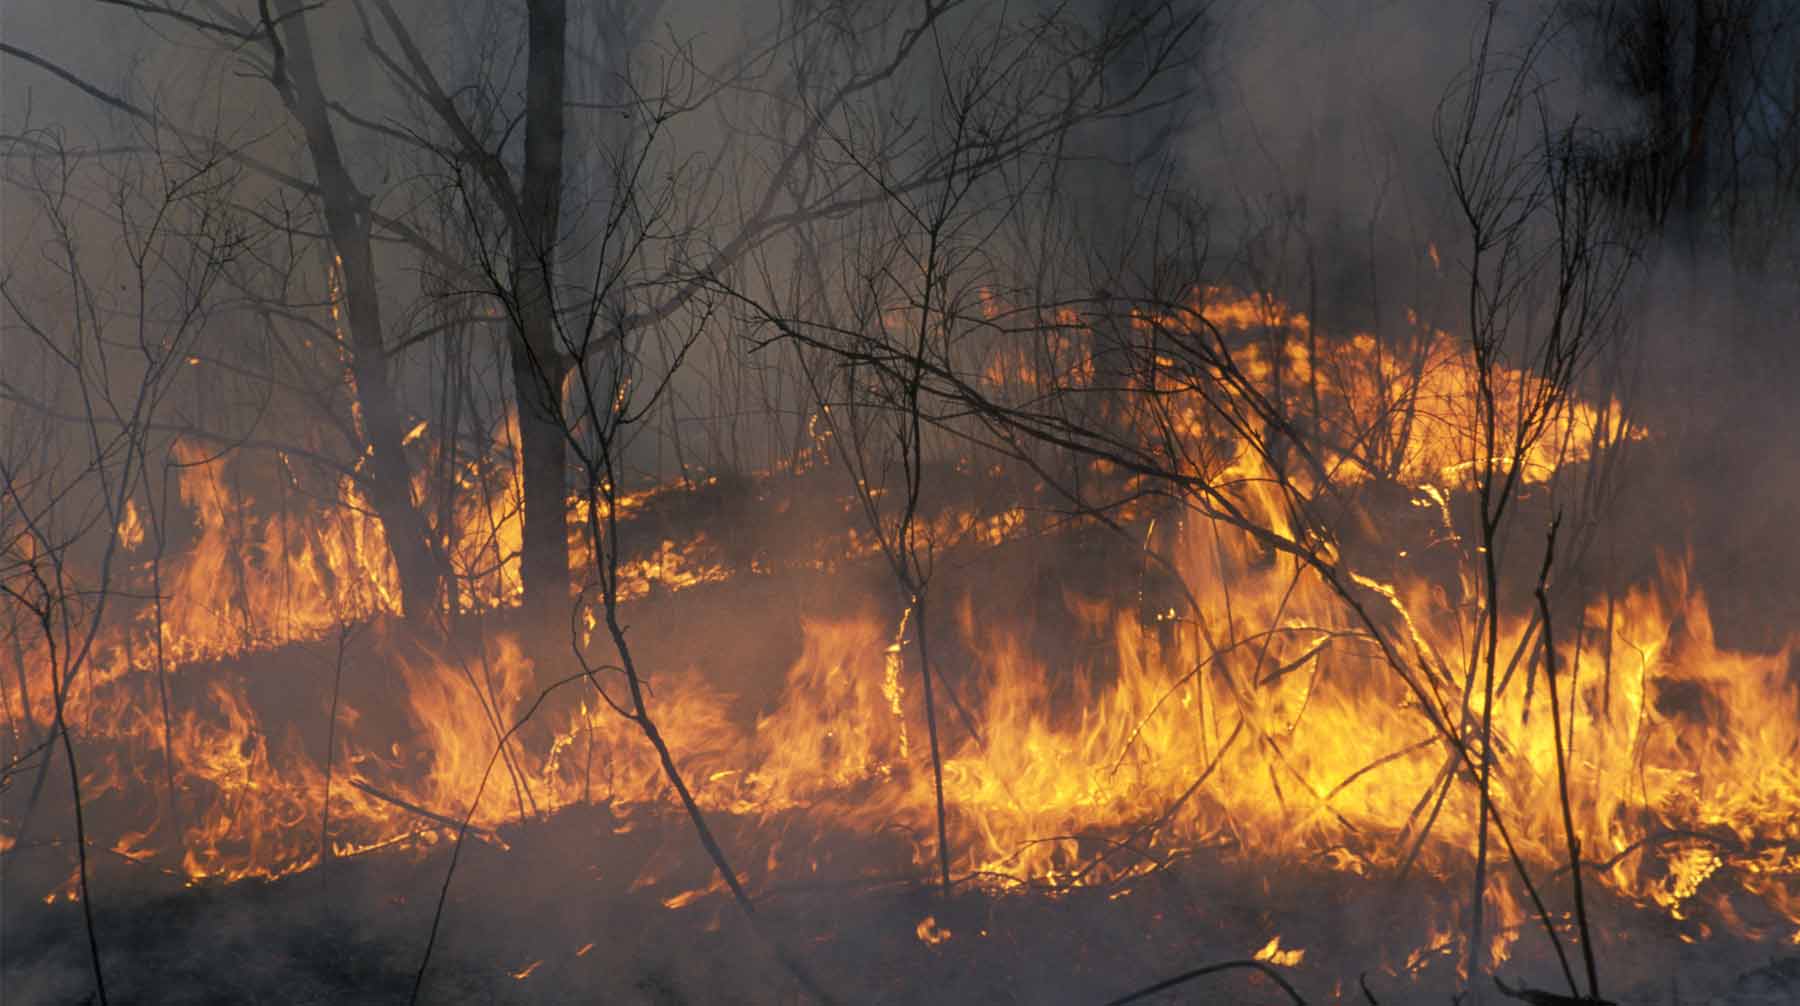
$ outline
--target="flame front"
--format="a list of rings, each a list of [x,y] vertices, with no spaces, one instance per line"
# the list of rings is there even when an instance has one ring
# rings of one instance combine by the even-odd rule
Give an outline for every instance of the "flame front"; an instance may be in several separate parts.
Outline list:
[[[1306,857],[1359,873],[1416,866],[1450,877],[1475,848],[1479,811],[1454,752],[1338,590],[1230,522],[1190,513],[1132,516],[1191,596],[1156,599],[1084,584],[1039,619],[998,615],[967,592],[935,607],[933,632],[952,635],[967,664],[940,668],[962,709],[938,709],[951,862],[957,878],[994,887],[1049,889],[1128,882],[1204,845],[1255,857]],[[582,803],[608,803],[625,819],[674,805],[658,757],[600,695],[568,688],[514,733],[548,679],[516,638],[494,633],[473,647],[387,637],[378,642],[406,728],[383,733],[372,724],[386,712],[357,699],[327,705],[328,747],[256,707],[246,655],[305,640],[326,651],[343,627],[398,610],[396,577],[377,523],[347,477],[333,506],[270,502],[232,489],[226,462],[187,452],[179,492],[194,523],[191,545],[160,560],[164,601],[110,627],[70,702],[83,742],[107,751],[84,782],[88,799],[136,800],[137,820],[106,843],[125,857],[171,857],[191,881],[280,876],[369,849],[443,841],[465,817],[476,838],[501,843],[507,824]],[[1728,878],[1769,910],[1739,924],[1756,937],[1800,942],[1800,703],[1792,673],[1795,643],[1770,653],[1733,653],[1716,645],[1705,599],[1671,558],[1655,582],[1599,598],[1556,646],[1570,802],[1584,857],[1613,891],[1678,920]],[[658,668],[655,716],[704,810],[767,822],[797,814],[843,834],[903,836],[921,870],[935,862],[935,800],[925,751],[913,616],[870,599],[860,610],[809,613],[775,701],[752,713],[709,667]],[[1337,477],[1407,486],[1415,525],[1384,540],[1389,560],[1345,569],[1400,635],[1454,738],[1473,744],[1468,652],[1482,614],[1470,583],[1473,546],[1458,536],[1451,506],[1477,462],[1464,407],[1470,362],[1445,333],[1422,328],[1413,355],[1382,354],[1370,336],[1249,353],[1245,371],[1280,395],[1319,395]],[[1546,872],[1563,862],[1555,745],[1534,616],[1523,608],[1499,626],[1500,651],[1522,654],[1500,682],[1494,714],[1495,803],[1529,865]],[[504,608],[518,600],[519,479],[491,463],[467,463],[444,536],[462,611]],[[626,601],[764,572],[727,563],[714,540],[701,534],[635,554],[622,564]],[[1544,483],[1607,443],[1636,437],[1616,405],[1573,402],[1517,465],[1526,482]],[[928,520],[932,539],[997,550],[1046,527],[1013,502],[994,509],[948,507]],[[1269,299],[1204,291],[1191,310],[1214,326],[1310,328],[1306,318]],[[15,731],[51,718],[42,654],[21,653],[4,701]],[[1286,500],[1242,453],[1226,456],[1238,505],[1286,531]],[[790,565],[831,573],[875,552],[867,535],[848,525],[821,533]],[[786,870],[816,869],[819,851],[772,837],[752,885]],[[1504,883],[1493,891],[1500,926],[1486,954],[1503,961],[1528,912]],[[666,485],[621,498],[620,508],[646,513],[685,489]],[[1256,958],[1288,968],[1303,956],[1274,937]],[[1065,337],[1069,379],[1091,381],[1095,366]],[[725,890],[717,881],[664,899],[671,910]],[[139,547],[143,524],[131,508],[116,529],[122,545]],[[916,937],[934,946],[952,935],[926,916]],[[1018,381],[1018,369],[997,355],[987,380]],[[169,673],[188,698],[164,715]],[[241,659],[242,670],[207,669],[206,663]]]

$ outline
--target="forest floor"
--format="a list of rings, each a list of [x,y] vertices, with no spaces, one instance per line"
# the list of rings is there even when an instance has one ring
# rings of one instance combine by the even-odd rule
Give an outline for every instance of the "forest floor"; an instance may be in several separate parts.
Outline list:
[[[690,822],[672,807],[623,813],[602,801],[516,821],[454,853],[447,828],[272,881],[188,882],[170,864],[96,851],[91,857],[92,916],[113,1003],[403,1003],[454,1004],[548,1003],[753,1004],[807,1001],[789,968],[797,963],[840,1003],[1102,1003],[1201,966],[1281,953],[1279,972],[1308,1003],[1452,1003],[1459,981],[1447,938],[1463,924],[1455,907],[1467,891],[1419,871],[1403,879],[1239,847],[1229,840],[1179,853],[1157,871],[1119,883],[1064,889],[962,885],[946,897],[916,863],[918,837],[851,831],[798,813],[759,817],[713,814],[721,845],[741,859],[763,856],[774,833],[790,846],[832,850],[804,881],[777,880],[755,888],[756,926],[724,892],[692,893],[717,884]],[[800,644],[800,614],[853,610],[894,591],[878,558],[829,569],[740,576],[635,601],[628,609],[641,662],[726,667],[744,719],[767,707]],[[1765,1006],[1800,1002],[1800,946],[1734,937],[1728,919],[1676,920],[1599,891],[1589,897],[1603,995],[1625,1006]],[[0,857],[0,990],[6,1004],[91,1002],[86,926],[80,905],[44,896],[67,884],[67,843],[39,840]],[[1061,609],[1063,584],[1122,576],[1116,543],[1072,534],[1055,550],[1020,541],[947,566],[945,588],[979,594],[979,610]],[[641,517],[646,541],[709,528],[729,567],[742,571],[797,547],[825,522],[817,499],[757,504],[788,521],[747,521],[735,486],[684,496],[686,510]],[[327,642],[298,645],[186,672],[197,689],[212,675],[307,682],[273,687],[257,700],[267,708],[327,708]],[[1272,1004],[1293,1000],[1261,971],[1244,968],[1201,977],[1149,1001]],[[1503,977],[1536,989],[1568,991],[1543,930],[1530,918],[1517,927]],[[395,681],[374,670],[349,682],[344,700],[369,709]],[[1712,921],[1710,939],[1693,941],[1696,925]]]
[[[774,1004],[806,1001],[769,941],[775,940],[841,1003],[1102,1003],[1198,966],[1249,958],[1278,936],[1281,950],[1305,954],[1280,972],[1309,1003],[1355,1002],[1403,1003],[1451,1003],[1456,969],[1432,920],[1449,913],[1440,883],[1358,877],[1317,863],[1260,863],[1230,850],[1209,850],[1126,886],[1051,893],[965,890],[946,898],[916,876],[876,881],[880,855],[814,884],[758,892],[756,931],[728,899],[714,894],[675,910],[664,906],[673,891],[707,883],[688,823],[672,815],[635,821],[624,833],[606,808],[580,807],[503,833],[510,846],[466,845],[417,1001],[443,1004],[510,1003]],[[329,864],[286,879],[191,887],[125,868],[102,870],[93,908],[113,1003],[399,1003],[409,1001],[450,862],[447,843],[425,852],[394,850]],[[1684,943],[1670,921],[1600,897],[1594,909],[1603,993],[1625,1006],[1772,1006],[1800,1001],[1800,950],[1717,936],[1701,944]],[[4,977],[7,1004],[90,1002],[91,983],[80,907],[8,901]],[[1150,1001],[1273,1004],[1291,1000],[1260,972],[1236,970],[1201,978]],[[1539,989],[1564,990],[1541,931],[1523,932],[1503,976]],[[740,849],[755,827],[722,819],[722,841]],[[630,889],[661,858],[674,866],[655,883]]]

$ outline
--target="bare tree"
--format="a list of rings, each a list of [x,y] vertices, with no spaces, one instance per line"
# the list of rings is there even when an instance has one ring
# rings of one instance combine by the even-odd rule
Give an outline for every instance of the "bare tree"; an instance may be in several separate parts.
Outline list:
[[[1617,331],[1619,302],[1630,261],[1629,235],[1602,199],[1592,176],[1582,170],[1574,127],[1556,125],[1543,99],[1535,66],[1541,34],[1516,56],[1495,52],[1490,35],[1483,35],[1472,70],[1441,107],[1436,136],[1469,243],[1465,260],[1467,332],[1475,362],[1473,471],[1483,591],[1480,652],[1469,661],[1470,683],[1480,668],[1479,786],[1482,793],[1471,926],[1471,954],[1482,945],[1491,773],[1494,757],[1493,710],[1499,663],[1503,530],[1535,449],[1554,431],[1584,373]],[[1589,998],[1599,997],[1590,945],[1584,938]],[[1578,843],[1571,832],[1569,856],[1578,861]]]
[[[33,128],[9,139],[0,156],[7,189],[33,202],[36,224],[27,238],[14,242],[0,277],[8,374],[0,380],[7,438],[0,461],[0,584],[19,667],[17,707],[22,713],[5,742],[0,791],[35,764],[19,836],[29,829],[52,765],[52,752],[60,749],[70,788],[78,884],[97,999],[107,999],[98,938],[95,934],[76,734],[86,719],[72,701],[82,691],[127,552],[142,543],[136,500],[153,496],[149,462],[159,438],[157,418],[189,366],[189,354],[211,317],[213,290],[251,239],[228,209],[239,171],[161,131],[147,130],[137,138],[160,157],[115,161],[68,148],[61,132]],[[59,416],[69,421],[32,441],[19,436]],[[173,773],[165,702],[165,768]],[[112,240],[89,241],[99,224]]]
[[[950,300],[929,305],[938,331],[966,325],[1022,352],[1076,340],[1090,347],[1091,366],[1039,371],[1041,381],[1024,388],[996,382],[960,358],[888,325],[847,326],[814,300],[759,307],[776,337],[836,361],[861,384],[901,389],[886,402],[899,418],[918,414],[950,435],[971,437],[1038,470],[1081,515],[1124,530],[1110,515],[1146,496],[1168,500],[1217,527],[1233,529],[1335,593],[1355,630],[1399,679],[1446,753],[1441,796],[1458,779],[1474,794],[1480,819],[1468,947],[1471,979],[1483,971],[1488,842],[1496,834],[1566,970],[1572,996],[1598,997],[1598,981],[1590,955],[1585,993],[1578,986],[1550,912],[1493,797],[1493,760],[1500,743],[1492,709],[1507,668],[1496,631],[1509,595],[1503,582],[1520,488],[1564,455],[1570,413],[1592,365],[1615,339],[1631,256],[1631,231],[1609,210],[1593,177],[1582,170],[1580,134],[1556,120],[1536,71],[1546,35],[1538,33],[1523,52],[1501,53],[1489,33],[1479,36],[1472,70],[1441,107],[1438,141],[1468,251],[1452,260],[1463,285],[1466,380],[1449,393],[1462,438],[1451,491],[1473,509],[1475,533],[1462,560],[1480,574],[1473,637],[1483,641],[1462,660],[1460,675],[1410,631],[1394,590],[1362,572],[1350,533],[1377,518],[1359,487],[1416,454],[1406,416],[1422,406],[1418,379],[1385,389],[1392,396],[1374,416],[1321,403],[1317,386],[1283,381],[1286,351],[1262,352],[1247,332],[1290,324],[1270,312],[1244,330],[1210,318],[1202,277],[1167,265],[1204,263],[1204,236],[1184,227],[1179,192],[1150,201],[1135,253],[1095,267],[1097,295],[973,311]],[[1236,638],[1220,638],[1187,585],[1188,615],[1215,655],[1237,649]],[[1270,680],[1255,669],[1237,675],[1218,664],[1248,711],[1249,692]],[[1060,471],[1040,461],[1044,448],[1082,461]],[[997,279],[987,263],[968,262],[963,276]],[[1563,837],[1571,863],[1578,859],[1579,839],[1570,824]],[[1311,365],[1327,359],[1315,340]],[[898,214],[909,204],[889,194]]]
[[[832,195],[838,209],[806,221],[784,247],[798,267],[779,270],[760,255],[764,276],[786,275],[786,284],[758,290],[728,280],[720,285],[746,309],[751,323],[772,325],[778,337],[758,344],[763,354],[790,351],[808,382],[809,397],[893,577],[906,612],[898,645],[910,625],[917,650],[936,811],[937,875],[946,894],[953,883],[938,711],[941,692],[979,743],[979,729],[931,657],[931,582],[939,555],[954,543],[933,525],[932,472],[948,467],[947,450],[968,436],[936,411],[930,387],[934,370],[956,371],[985,356],[986,325],[978,322],[988,283],[1000,276],[998,236],[1028,214],[1049,207],[1060,165],[1084,129],[1109,120],[1148,116],[1181,92],[1167,83],[1197,44],[1203,10],[1174,4],[1150,4],[1091,23],[1072,11],[1016,17],[945,3],[931,7],[921,22],[895,24],[888,11],[870,11],[867,20],[840,28],[852,46],[892,38],[898,60],[815,95],[801,89],[810,111],[798,134],[818,141],[789,148],[804,157],[797,183]]]
[[[1795,130],[1800,128],[1800,108],[1795,107],[1796,33],[1800,33],[1800,9],[1782,0],[1586,0],[1561,6],[1590,72],[1609,94],[1624,99],[1631,113],[1624,125],[1587,143],[1588,167],[1609,199],[1673,238],[1691,253],[1722,246],[1737,267],[1761,273],[1792,253],[1783,240],[1791,232],[1796,193]]]

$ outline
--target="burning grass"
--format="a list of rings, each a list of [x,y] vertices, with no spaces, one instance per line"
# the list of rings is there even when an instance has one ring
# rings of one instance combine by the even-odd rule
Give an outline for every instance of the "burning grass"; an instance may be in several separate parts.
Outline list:
[[[1247,366],[1254,380],[1340,402],[1330,468],[1369,518],[1329,548],[1363,593],[1362,613],[1316,571],[1231,521],[1142,499],[1108,517],[1065,520],[1043,507],[1043,489],[968,462],[938,473],[949,488],[921,522],[946,567],[934,587],[947,845],[957,894],[939,902],[919,889],[937,855],[934,801],[905,603],[895,603],[855,509],[817,469],[650,489],[620,499],[621,526],[645,544],[620,562],[623,609],[662,738],[741,869],[740,882],[829,983],[860,1000],[911,999],[923,988],[986,1001],[1100,998],[1130,990],[1133,978],[1243,956],[1289,970],[1320,1001],[1355,997],[1357,973],[1404,996],[1447,993],[1465,964],[1465,887],[1481,816],[1456,746],[1476,744],[1475,645],[1487,626],[1466,512],[1470,450],[1453,407],[1461,362],[1441,332],[1424,334],[1411,361],[1377,356],[1357,341]],[[780,1000],[712,872],[674,819],[667,771],[627,716],[617,656],[590,608],[571,628],[574,643],[508,624],[516,583],[516,506],[458,508],[460,625],[429,635],[393,621],[392,571],[360,506],[269,509],[197,459],[181,483],[196,528],[186,548],[130,574],[159,581],[167,599],[112,620],[69,698],[109,930],[155,958],[163,941],[133,922],[141,912],[217,910],[307,957],[347,944],[385,948],[323,969],[373,991],[399,983],[441,888],[453,928],[432,980],[446,1001],[587,994],[609,975],[640,974],[646,1000],[671,1003],[729,986],[751,1001]],[[1565,784],[1608,971],[1642,961],[1648,987],[1685,973],[1657,956],[1688,945],[1713,956],[1708,996],[1766,955],[1800,945],[1800,649],[1740,653],[1718,644],[1704,596],[1668,557],[1652,583],[1600,583],[1583,605],[1556,614],[1554,711],[1540,614],[1515,604],[1495,628],[1502,657],[1492,713],[1493,804],[1511,853],[1547,894],[1544,920],[1512,874],[1491,883],[1482,965],[1556,984],[1542,926],[1573,942],[1560,809]],[[75,893],[65,849],[8,817],[10,916],[55,960],[61,908]],[[1572,404],[1518,468],[1529,508],[1541,483],[1632,437],[1612,407]],[[20,642],[3,698],[15,757],[49,721],[47,661]],[[1290,515],[1269,471],[1241,453],[1222,458],[1238,505],[1281,530]],[[30,758],[10,762],[7,784],[41,815],[55,813]],[[470,856],[452,887],[441,887],[455,845]],[[262,912],[303,904],[291,933]],[[262,990],[288,972],[276,967],[241,988]],[[1268,323],[1308,331],[1291,311]]]

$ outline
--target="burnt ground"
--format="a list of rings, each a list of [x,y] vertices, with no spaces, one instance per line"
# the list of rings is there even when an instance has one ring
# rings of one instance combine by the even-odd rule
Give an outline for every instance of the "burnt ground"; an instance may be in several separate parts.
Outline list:
[[[1099,1003],[1196,966],[1247,957],[1274,936],[1306,956],[1282,972],[1310,1002],[1364,1002],[1362,982],[1381,1003],[1451,1002],[1455,975],[1447,952],[1426,950],[1449,917],[1444,886],[1428,879],[1365,878],[1314,863],[1263,863],[1230,848],[1202,851],[1124,887],[1005,893],[965,889],[947,899],[915,876],[895,876],[896,850],[845,836],[839,863],[813,883],[777,885],[758,894],[759,936],[725,897],[711,894],[677,910],[663,907],[669,892],[706,883],[699,861],[691,831],[675,816],[641,819],[626,833],[605,808],[582,808],[503,832],[510,849],[472,842],[459,862],[419,1001],[431,1003],[785,1003],[806,1001],[769,942],[777,939],[838,1001],[854,1003]],[[95,909],[112,1002],[126,1003],[401,1003],[410,996],[451,854],[442,842],[424,853],[391,849],[277,881],[183,888],[175,879],[117,862],[97,868]],[[1604,992],[1624,1004],[1790,1004],[1800,992],[1800,952],[1721,937],[1697,945],[1681,942],[1681,926],[1600,897],[1593,911]],[[79,909],[72,905],[23,904],[8,898],[4,984],[7,1003],[85,1002],[91,988]],[[1256,972],[1234,971],[1199,979],[1154,1002],[1280,1003],[1287,997]],[[1559,988],[1541,931],[1522,932],[1505,976],[1540,987]],[[756,825],[722,819],[722,840],[741,849]],[[945,940],[929,946],[917,932],[928,915]],[[634,892],[629,880],[647,871],[662,878]]]

